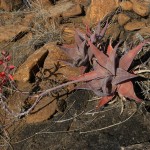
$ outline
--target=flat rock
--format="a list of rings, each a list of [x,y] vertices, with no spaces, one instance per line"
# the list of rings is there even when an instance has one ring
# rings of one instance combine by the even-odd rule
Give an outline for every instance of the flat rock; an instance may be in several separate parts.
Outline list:
[[[0,0],[0,9],[2,9],[6,11],[10,11],[16,6],[22,4],[22,1],[20,0],[12,0],[14,1],[8,0]]]
[[[75,30],[73,26],[65,26],[67,27],[63,27],[62,33],[62,37],[65,42],[69,43],[73,43],[74,41]]]
[[[54,100],[53,100],[49,97],[46,97],[42,98],[40,102],[36,105],[35,109],[26,117],[26,123],[28,124],[40,122],[47,120],[49,118],[56,112],[57,108],[57,103],[56,99]]]
[[[82,14],[82,10],[81,5],[77,4],[71,7],[71,8],[66,11],[62,13],[62,17],[66,18],[73,17],[77,16]]]
[[[116,39],[119,35],[121,31],[119,27],[119,24],[115,23],[116,24],[112,24],[111,27],[110,25],[106,31],[105,37],[108,37],[106,39],[109,37],[113,37],[111,38]],[[114,33],[114,31],[115,31],[115,32]]]
[[[48,53],[48,50],[44,47],[42,47],[42,48],[36,51],[31,55],[30,55],[24,63],[19,67],[17,71],[14,75],[14,79],[21,82],[26,82],[30,80],[32,78],[39,68],[37,67],[40,67]]]
[[[118,15],[118,22],[120,26],[122,26],[127,23],[130,19],[130,17],[125,14],[121,13],[119,14]]]
[[[14,36],[21,32],[27,32],[28,31],[28,27],[20,25],[7,25],[5,26],[1,26],[0,29],[0,42],[9,41],[7,40],[11,40],[14,38],[12,37],[16,37]]]
[[[118,2],[114,0],[91,0],[91,3],[87,10],[86,17],[85,16],[85,21],[89,23],[90,24],[96,24],[101,20],[107,15],[117,8],[118,6]]]
[[[131,0],[131,1],[133,4],[133,11],[139,15],[143,17],[148,16],[150,12],[150,1],[144,0],[145,1],[141,0],[143,1],[139,0]]]
[[[124,26],[125,30],[130,31],[132,31],[143,28],[144,27],[146,27],[146,24],[143,22],[135,20],[132,21],[128,23]]]
[[[133,4],[129,1],[123,1],[119,3],[119,4],[123,10],[128,10],[128,11],[132,10],[133,6]]]

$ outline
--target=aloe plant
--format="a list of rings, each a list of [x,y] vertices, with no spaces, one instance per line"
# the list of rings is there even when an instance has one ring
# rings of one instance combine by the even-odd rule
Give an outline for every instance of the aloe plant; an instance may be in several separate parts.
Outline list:
[[[131,99],[135,100],[137,102],[141,102],[142,100],[136,96],[133,85],[130,80],[138,76],[130,71],[129,68],[132,62],[136,55],[142,48],[145,44],[150,42],[150,40],[146,40],[141,43],[127,52],[120,58],[117,53],[117,50],[120,43],[119,43],[113,48],[110,39],[110,42],[107,48],[105,54],[105,49],[102,48],[100,49],[102,43],[102,39],[105,33],[108,26],[108,20],[103,29],[100,28],[100,22],[93,33],[87,25],[86,34],[77,29],[75,33],[75,44],[69,45],[63,45],[59,47],[72,59],[72,63],[68,62],[68,64],[77,67],[84,67],[84,70],[82,71],[80,76],[74,77],[70,77],[69,81],[55,87],[46,90],[38,95],[33,105],[25,112],[15,115],[18,117],[28,114],[36,105],[40,100],[44,96],[53,91],[69,85],[75,83],[81,82],[82,84],[76,88],[81,89],[85,89],[93,91],[96,95],[101,97],[97,106],[98,107],[104,106],[107,103],[115,96],[117,95]],[[90,70],[88,69],[89,65],[91,66]]]
[[[72,78],[72,80],[77,80],[84,81],[83,85],[79,87],[79,88],[91,90],[97,95],[102,97],[99,102],[98,107],[102,106],[110,101],[117,93],[120,95],[130,99],[133,99],[138,102],[141,102],[141,98],[140,100],[135,94],[132,82],[130,80],[133,78],[137,77],[137,75],[132,73],[128,70],[133,60],[136,55],[142,48],[147,42],[148,41],[145,41],[141,43],[137,46],[130,50],[119,59],[116,52],[117,48],[117,45],[114,49],[110,43],[107,49],[107,54],[105,54],[101,51],[94,45],[89,40],[88,43],[90,45],[90,49],[92,53],[93,53],[95,57],[93,61],[93,70],[88,73],[81,75],[82,76]]]

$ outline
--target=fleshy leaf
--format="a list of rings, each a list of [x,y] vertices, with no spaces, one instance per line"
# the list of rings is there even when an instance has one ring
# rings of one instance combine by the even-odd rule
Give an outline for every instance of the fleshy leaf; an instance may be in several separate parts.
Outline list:
[[[119,85],[118,84],[118,89],[117,90],[119,94],[127,98],[133,99],[134,100],[138,102],[139,102],[143,101],[137,97],[134,91],[133,85],[131,81],[127,81],[129,82],[125,82]]]
[[[105,67],[108,57],[94,45],[91,43],[91,41],[88,42],[90,46],[90,49],[97,59],[98,63],[102,66]]]
[[[106,68],[113,74],[111,75],[115,75],[116,73],[116,60],[115,62],[116,58],[116,49],[115,51],[112,47],[111,50],[109,53],[110,53],[106,64]]]
[[[99,36],[99,41],[102,37],[103,38],[104,35],[107,29],[108,25],[108,19],[104,27],[100,33]]]
[[[90,71],[92,72],[84,73],[84,74],[77,77],[71,77],[70,80],[74,80],[83,81],[89,81],[94,79],[98,77],[96,76],[98,76],[96,71]]]
[[[133,60],[137,53],[141,50],[144,45],[145,45],[146,41],[144,41],[144,42],[139,44],[139,45],[135,47],[131,50],[129,50],[129,52],[123,55],[120,60],[119,64],[119,68],[121,68],[125,70],[128,70]]]
[[[114,96],[114,95],[110,96],[106,96],[100,99],[100,100],[97,106],[96,107],[97,109],[103,106],[109,102]]]
[[[113,79],[112,84],[116,84],[116,85],[127,80],[137,77],[137,75],[133,74],[130,73],[120,68],[117,68],[117,70],[116,77]]]

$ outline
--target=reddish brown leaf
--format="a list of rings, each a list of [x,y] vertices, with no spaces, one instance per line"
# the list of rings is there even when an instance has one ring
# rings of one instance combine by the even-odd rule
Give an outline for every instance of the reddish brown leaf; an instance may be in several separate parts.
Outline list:
[[[91,41],[88,41],[89,45],[90,45],[90,49],[97,59],[98,63],[102,66],[105,67],[106,65],[106,61],[107,63],[108,57],[101,51],[99,51],[99,50],[96,46],[91,43]]]
[[[143,101],[137,97],[134,91],[133,85],[131,81],[129,81],[118,85],[118,90],[117,90],[119,94],[127,98],[133,99],[134,100],[138,102],[139,102]]]
[[[77,77],[73,77],[69,78],[69,80],[73,80],[82,81],[87,81],[92,80],[96,78],[98,77],[96,76],[98,76],[96,71],[90,71],[92,72],[84,73],[84,74]]]
[[[144,45],[145,45],[146,41],[144,41],[144,42],[139,44],[139,45],[135,47],[127,53],[121,57],[119,64],[119,68],[121,68],[125,70],[128,70],[133,60],[137,53],[141,50]]]
[[[130,79],[137,77],[137,75],[132,74],[120,68],[117,69],[116,77],[113,79],[112,84],[116,84],[115,85]]]
[[[106,96],[100,99],[100,100],[97,106],[96,107],[97,109],[103,106],[109,102],[114,96],[114,95],[110,96]]]
[[[107,55],[110,56],[110,54],[113,50],[112,44],[112,40],[111,38],[108,46],[107,49]]]

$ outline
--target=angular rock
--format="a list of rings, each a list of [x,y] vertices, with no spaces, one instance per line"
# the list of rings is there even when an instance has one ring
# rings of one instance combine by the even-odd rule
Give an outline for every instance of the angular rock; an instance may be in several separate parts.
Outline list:
[[[31,113],[31,114],[26,117],[26,123],[30,124],[31,123],[35,123],[44,121],[51,117],[56,111],[57,107],[57,103],[56,99],[54,100],[53,100],[48,97],[44,97],[46,98],[41,99],[41,101],[37,104],[35,108]]]
[[[63,75],[64,79],[67,79],[72,76],[76,76],[80,74],[79,72],[80,70],[79,68],[68,66],[70,65],[67,65],[62,61],[59,60],[67,60],[68,58],[65,53],[61,50],[60,50],[58,46],[55,46],[57,45],[53,43],[49,43],[45,45],[45,48],[49,50],[49,53],[45,60],[43,68],[48,69],[52,68],[52,66],[53,68],[55,63],[56,65],[59,61],[60,66],[62,66],[63,66],[62,68],[60,67],[60,68],[57,73],[59,73]],[[61,78],[62,80],[62,75]]]
[[[18,33],[23,32],[27,32],[28,31],[28,27],[27,27],[20,25],[8,25],[6,26],[1,26],[0,29],[0,42],[11,40],[14,38],[12,37],[15,37]]]
[[[121,13],[118,15],[118,22],[120,26],[122,26],[127,23],[130,19],[130,17],[125,14]]]
[[[89,5],[91,0],[74,0],[75,2],[82,5],[87,6]]]
[[[115,23],[116,24],[113,24],[109,27],[108,28],[106,31],[105,38],[106,36],[106,40],[108,37],[113,37],[111,38],[116,39],[119,35],[121,31],[119,27],[119,24]],[[115,32],[114,33],[114,31],[115,31]]]
[[[6,11],[12,11],[13,8],[18,5],[22,4],[22,0],[12,0],[14,1],[10,0],[0,0],[0,9],[2,9]]]
[[[129,1],[121,1],[123,2],[119,2],[121,3],[119,4],[123,10],[128,10],[128,11],[132,10],[133,4]]]
[[[40,49],[36,51],[30,56],[28,57],[26,61],[22,64],[14,75],[14,79],[21,82],[26,82],[30,80],[32,79],[30,78],[34,78],[34,76],[38,70],[40,66],[41,66],[44,61],[44,60],[48,53],[48,50],[43,47],[43,48]]]
[[[135,20],[133,21],[132,21],[128,23],[124,26],[124,29],[128,31],[132,31],[140,29],[147,26],[146,25],[145,23],[140,21]]]
[[[88,9],[87,8],[87,12],[85,20],[87,22],[90,24],[96,24],[101,20],[107,15],[117,8],[118,7],[118,3],[114,0],[107,0],[103,1],[97,0],[92,0],[90,5]],[[109,7],[108,5],[109,3]]]
[[[107,15],[117,8],[118,6],[118,1],[114,0],[91,0],[91,3],[87,10],[87,15],[86,13],[85,21],[90,24],[96,24],[101,20]]]
[[[146,0],[143,1],[139,0],[131,0],[131,1],[133,4],[133,11],[139,15],[143,17],[148,16],[150,12],[150,1],[146,1]]]
[[[137,32],[136,33],[133,37],[134,42],[135,41],[140,40],[140,41],[144,39],[144,37],[149,37],[150,33],[150,27],[145,27],[141,29]]]
[[[66,11],[62,13],[62,17],[66,18],[73,17],[77,16],[82,14],[82,9],[80,5],[78,4],[71,7],[71,8]]]
[[[74,39],[75,31],[73,26],[66,26],[68,27],[64,27],[62,33],[62,37],[64,41],[67,41],[67,43],[73,43]]]

